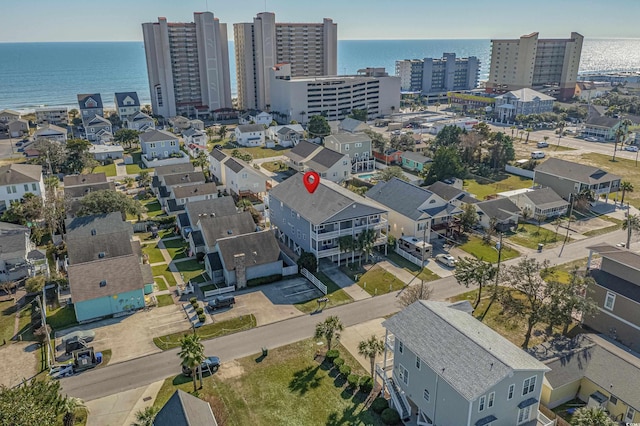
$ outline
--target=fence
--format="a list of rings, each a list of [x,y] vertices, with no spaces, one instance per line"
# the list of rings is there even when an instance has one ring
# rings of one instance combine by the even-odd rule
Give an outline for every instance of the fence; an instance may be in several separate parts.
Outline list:
[[[141,222],[133,223],[133,228],[134,232],[146,232],[147,230],[148,222],[144,221],[146,222]]]
[[[282,268],[282,274],[283,276],[287,276],[294,275],[298,273],[298,267],[297,265],[293,265],[291,266],[287,266]]]
[[[324,284],[316,277],[303,267],[300,271],[300,272],[303,276],[309,280],[321,291],[326,295],[328,290],[327,291],[327,286]]]
[[[554,421],[556,426],[571,426],[567,421],[560,417],[551,410],[541,404],[540,403],[539,408],[540,413],[541,413],[549,419]]]
[[[407,260],[419,266],[423,266],[422,263],[422,259],[416,257],[408,253],[401,249],[401,248],[397,247],[395,250],[396,253]],[[425,263],[426,265],[427,261],[425,258]]]
[[[205,291],[204,290],[203,295],[205,299],[214,296],[218,295],[235,291],[235,286],[231,285],[233,286],[229,286],[218,288],[214,290]]]
[[[530,170],[526,170],[521,168],[509,165],[505,165],[505,171],[508,173],[514,174],[519,176],[526,177],[532,179],[534,178],[534,172]]]
[[[295,261],[288,256],[285,252],[281,250],[280,255],[282,256],[284,263],[288,266],[290,266],[297,265]]]

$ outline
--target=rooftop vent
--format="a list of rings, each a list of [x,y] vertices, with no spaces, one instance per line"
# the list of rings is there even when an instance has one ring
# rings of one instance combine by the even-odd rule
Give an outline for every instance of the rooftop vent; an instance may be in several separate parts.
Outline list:
[[[102,280],[101,282],[100,280],[100,287],[105,287],[107,285],[107,281],[106,280]]]
[[[233,231],[231,230],[227,230],[227,234],[230,235],[234,234],[233,233]]]
[[[94,236],[95,236],[97,232],[96,233],[96,229],[92,229],[91,231],[91,235]]]
[[[105,257],[105,252],[99,252],[98,255],[99,258],[101,259]]]

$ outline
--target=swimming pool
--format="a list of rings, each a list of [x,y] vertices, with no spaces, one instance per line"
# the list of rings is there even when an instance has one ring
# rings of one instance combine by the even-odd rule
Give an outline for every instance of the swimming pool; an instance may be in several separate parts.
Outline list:
[[[372,179],[375,175],[376,174],[370,173],[366,173],[368,174],[364,174],[356,175],[356,177],[362,180],[368,181]]]

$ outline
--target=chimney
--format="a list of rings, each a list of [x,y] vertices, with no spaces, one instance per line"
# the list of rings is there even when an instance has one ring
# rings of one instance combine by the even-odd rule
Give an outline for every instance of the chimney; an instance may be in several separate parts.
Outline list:
[[[234,255],[234,268],[236,276],[236,289],[245,288],[247,286],[246,273],[245,253],[241,253]]]

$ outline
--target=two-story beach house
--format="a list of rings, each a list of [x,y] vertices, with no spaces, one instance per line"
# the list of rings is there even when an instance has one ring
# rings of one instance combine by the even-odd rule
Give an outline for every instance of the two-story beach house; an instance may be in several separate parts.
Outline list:
[[[146,131],[150,129],[155,129],[155,121],[152,117],[140,111],[129,116],[124,122],[125,127],[142,132]]]
[[[302,140],[291,150],[284,155],[288,158],[287,163],[291,169],[301,172],[305,172],[311,170],[316,171],[322,179],[326,179],[336,183],[341,182],[350,177],[351,168],[351,162],[348,155],[340,153],[317,144]]]
[[[0,211],[10,207],[11,202],[20,202],[26,193],[31,193],[40,197],[45,197],[45,188],[42,173],[42,166],[38,165],[22,164],[11,164],[0,166]]]
[[[163,159],[169,158],[173,154],[180,154],[180,144],[177,136],[167,131],[163,130],[152,129],[138,135],[139,137],[142,153],[149,160],[154,158]]]
[[[373,170],[375,167],[375,160],[372,154],[372,146],[371,139],[364,133],[347,133],[343,132],[329,135],[324,138],[324,146],[332,150],[346,155],[350,158],[351,172],[354,173]]]
[[[114,96],[114,103],[116,107],[116,111],[121,120],[124,121],[128,119],[132,116],[139,112],[141,107],[137,92],[117,92]]]
[[[265,139],[266,131],[264,125],[260,124],[246,124],[242,125],[238,125],[235,130],[235,135],[236,141],[239,145],[243,146],[252,147],[263,146],[265,143]]]
[[[101,96],[98,92],[93,94],[78,94],[77,97],[80,113],[81,118],[85,127],[87,123],[97,115],[103,117],[104,115],[104,111]]]
[[[96,115],[84,122],[87,139],[95,143],[102,143],[107,142],[113,139],[113,127],[111,122],[100,115]]]
[[[49,124],[41,127],[36,130],[33,135],[34,139],[47,139],[56,141],[64,144],[67,140],[67,134],[68,132],[66,128],[63,128],[53,124]]]

